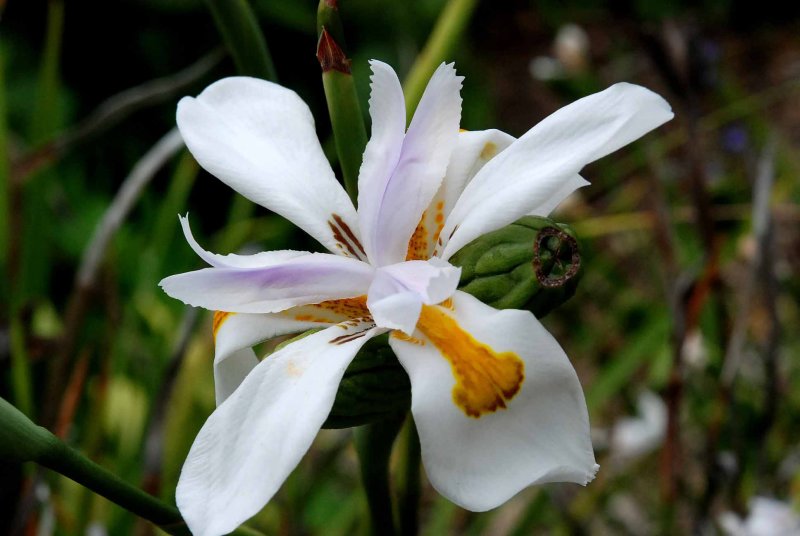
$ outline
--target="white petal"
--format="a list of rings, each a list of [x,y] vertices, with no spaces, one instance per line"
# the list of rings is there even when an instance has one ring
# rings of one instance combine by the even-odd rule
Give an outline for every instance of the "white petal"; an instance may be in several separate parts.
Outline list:
[[[254,314],[215,312],[214,323],[214,334],[215,348],[214,371],[216,400],[218,405],[234,392],[245,378],[259,362],[252,348],[257,344],[280,335],[300,333],[309,329],[331,325],[310,321],[297,321],[294,316],[283,313],[275,314]]]
[[[427,261],[409,261],[379,268],[376,272],[368,294],[367,304],[377,325],[381,327],[400,330],[409,335],[413,333],[422,304],[433,305],[441,302],[452,296],[458,285],[461,269],[438,259]]]
[[[465,187],[478,171],[491,159],[513,142],[515,138],[498,130],[487,130],[483,131],[460,131],[449,162],[445,176],[439,188],[421,219],[408,245],[408,259],[428,259],[438,254],[440,237],[446,219]]]
[[[364,342],[376,334],[376,329],[362,326],[346,328],[334,326],[292,343],[264,360],[252,370],[241,385],[208,419],[195,440],[182,470],[176,493],[177,504],[191,531],[197,536],[214,536],[228,533],[260,510],[272,497],[304,455],[330,411],[344,371]]]
[[[455,402],[453,390],[456,382],[451,364],[425,335],[417,331],[418,340],[407,341],[397,337],[390,337],[390,344],[410,377],[412,388],[412,412],[420,435],[423,461],[430,481],[439,492],[458,505],[473,511],[483,511],[496,507],[527,486],[543,482],[567,481],[585,484],[593,478],[597,469],[590,440],[587,408],[577,375],[559,345],[531,313],[517,310],[498,311],[459,291],[453,295],[453,312],[442,309],[467,333],[496,352],[515,352],[524,364],[524,380],[519,391],[506,402],[507,407],[483,414],[478,418],[468,416]]]
[[[421,217],[440,185],[457,138],[461,107],[460,89],[463,77],[456,76],[453,66],[442,64],[433,75],[425,91],[407,132],[403,137],[405,108],[399,82],[393,70],[381,62],[373,61],[372,94],[370,101],[370,111],[373,122],[373,132],[365,153],[359,177],[359,220],[364,240],[364,247],[373,265],[380,266],[401,262],[406,259],[409,240]]]
[[[313,253],[261,267],[241,268],[211,268],[170,276],[161,281],[160,285],[167,294],[189,305],[215,310],[245,313],[268,313],[281,311],[294,306],[365,295],[372,280],[374,269],[367,264],[357,260],[329,254]]]
[[[442,186],[444,190],[444,216],[447,217],[467,185],[482,168],[487,163],[511,145],[517,139],[512,136],[496,129],[491,129],[480,131],[464,131],[459,133],[457,143],[453,151]]]
[[[202,248],[193,236],[189,223],[188,216],[179,216],[180,223],[185,237],[190,246],[197,255],[207,263],[214,267],[223,268],[251,268],[264,267],[279,264],[294,258],[309,255],[309,252],[288,250],[281,250],[262,252],[251,255],[239,255],[235,254],[221,255],[210,252]]]
[[[234,77],[221,80],[209,86],[196,98],[187,97],[178,102],[177,123],[186,144],[197,161],[209,172],[249,199],[268,208],[292,221],[331,250],[337,253],[338,243],[331,228],[334,213],[358,236],[357,220],[354,207],[335,177],[317,139],[312,115],[303,101],[292,91],[267,81],[244,77]]]
[[[407,291],[388,295],[370,302],[369,307],[376,325],[383,328],[400,330],[407,334],[413,333],[422,308],[422,300],[416,293]]]
[[[546,200],[527,214],[531,215],[547,217],[568,197],[578,189],[591,184],[580,175],[576,174],[570,178],[563,182],[561,186]]]
[[[442,256],[445,260],[476,237],[506,225],[526,214],[540,213],[538,209],[553,204],[552,198],[565,197],[564,184],[579,185],[576,176],[585,165],[614,151],[640,137],[673,117],[670,107],[660,96],[644,88],[621,82],[604,91],[581,99],[559,110],[538,124],[483,167],[467,186],[450,214],[442,234],[443,239],[449,239]]]

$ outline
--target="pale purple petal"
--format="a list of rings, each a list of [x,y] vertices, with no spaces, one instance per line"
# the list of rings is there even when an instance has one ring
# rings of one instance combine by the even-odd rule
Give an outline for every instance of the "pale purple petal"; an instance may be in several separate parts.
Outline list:
[[[400,330],[411,336],[415,328],[422,304],[431,305],[440,303],[453,295],[458,285],[461,269],[438,259],[427,261],[409,261],[379,268],[376,272],[368,294],[367,304],[377,325],[383,327]]]
[[[222,255],[213,253],[203,249],[195,239],[191,230],[187,216],[179,216],[180,221],[185,238],[195,253],[208,264],[214,267],[221,268],[257,268],[282,263],[290,259],[308,255],[311,253],[305,251],[279,250],[263,252],[250,255],[240,255],[234,254]]]
[[[359,179],[359,219],[364,241],[364,247],[373,266],[382,266],[403,261],[406,257],[409,240],[444,177],[451,152],[457,140],[461,108],[460,90],[463,77],[456,76],[452,64],[440,66],[430,80],[406,134],[403,138],[400,132],[401,118],[406,114],[397,79],[391,68],[373,60],[373,94],[370,109],[373,120],[373,135],[365,153]]]
[[[367,264],[356,260],[329,254],[313,253],[300,257],[292,258],[283,263],[257,268],[210,268],[172,276],[162,280],[160,284],[166,293],[190,305],[213,310],[247,313],[268,313],[281,311],[294,306],[365,295],[371,282],[374,270]]]

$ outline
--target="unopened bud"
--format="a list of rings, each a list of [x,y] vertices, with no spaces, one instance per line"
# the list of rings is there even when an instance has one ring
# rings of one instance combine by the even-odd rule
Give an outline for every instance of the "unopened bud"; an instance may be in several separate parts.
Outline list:
[[[505,227],[481,236],[460,250],[451,258],[450,263],[463,268],[459,289],[498,309],[529,309],[538,317],[542,317],[569,299],[574,293],[581,275],[581,257],[578,243],[571,229],[567,226],[542,217],[527,216]]]

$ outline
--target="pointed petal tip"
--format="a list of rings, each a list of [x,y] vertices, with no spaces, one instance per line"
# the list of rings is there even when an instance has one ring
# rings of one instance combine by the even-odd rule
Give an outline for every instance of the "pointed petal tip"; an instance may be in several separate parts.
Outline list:
[[[585,481],[581,484],[584,486],[588,485],[590,483],[595,479],[598,472],[600,468],[599,464],[595,463],[588,473],[587,473]]]
[[[670,104],[662,96],[646,87],[640,85],[627,82],[620,82],[613,85],[609,88],[619,92],[621,98],[637,99],[664,112],[663,122],[669,121],[674,117],[674,113]]]

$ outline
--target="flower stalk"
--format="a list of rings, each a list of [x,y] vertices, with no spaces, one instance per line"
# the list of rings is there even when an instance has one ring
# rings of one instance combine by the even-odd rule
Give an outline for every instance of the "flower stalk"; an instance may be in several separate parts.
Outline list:
[[[360,464],[362,483],[365,489],[371,521],[370,534],[377,536],[394,536],[397,532],[394,519],[389,480],[389,462],[393,445],[405,419],[405,412],[400,412],[380,421],[357,428],[354,433],[355,444]]]
[[[421,480],[420,476],[421,450],[419,437],[413,419],[409,418],[399,438],[400,446],[397,473],[397,486],[398,494],[397,515],[399,532],[400,536],[416,536],[418,532],[419,518],[419,505],[421,494]]]
[[[143,491],[129,484],[71,448],[46,429],[35,424],[5,399],[0,398],[0,460],[17,463],[35,462],[69,478],[131,512],[153,523],[166,533],[174,535],[191,535],[190,531],[176,508],[163,502]],[[258,533],[249,529],[241,528],[233,533],[242,536],[254,536]]]
[[[233,59],[238,72],[242,75],[251,76],[274,81],[278,78],[266,42],[253,12],[246,0],[206,0],[227,48]]]
[[[350,61],[346,55],[342,26],[335,0],[321,0],[318,9],[318,42],[316,54],[322,70],[322,80],[337,151],[346,190],[354,204],[357,204],[357,181],[363,153],[367,143],[367,136],[363,117],[350,67]]]
[[[459,40],[471,17],[477,4],[477,0],[450,0],[439,16],[430,36],[421,52],[417,57],[403,84],[405,97],[408,121],[410,121],[426,87],[428,81],[440,63],[452,57]]]

